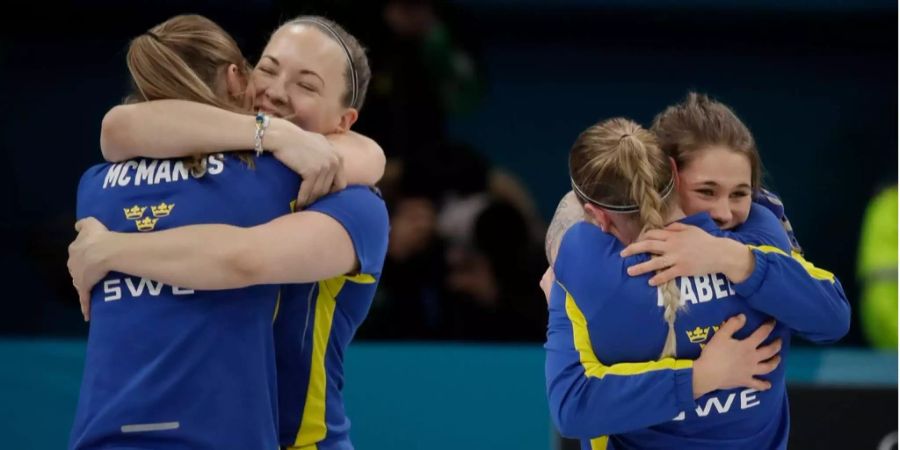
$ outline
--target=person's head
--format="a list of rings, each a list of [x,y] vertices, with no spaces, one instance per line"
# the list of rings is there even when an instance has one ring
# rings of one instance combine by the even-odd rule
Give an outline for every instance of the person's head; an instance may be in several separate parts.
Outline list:
[[[624,243],[630,243],[645,231],[664,227],[668,217],[677,203],[675,195],[670,195],[674,189],[676,175],[670,160],[657,145],[654,135],[636,123],[622,118],[613,118],[591,126],[580,134],[570,151],[569,168],[573,190],[584,208],[587,217],[605,231],[615,236]],[[663,357],[675,355],[674,321],[680,304],[680,293],[673,280],[661,287],[665,306],[664,316],[669,326],[669,333],[662,353]]]
[[[649,229],[662,228],[674,202],[674,196],[668,195],[672,188],[674,174],[670,161],[658,147],[654,135],[634,122],[621,118],[613,118],[593,125],[579,135],[570,152],[569,167],[573,189],[583,206],[588,217],[605,231],[615,236],[625,244],[631,243],[643,232]]]
[[[678,168],[680,181],[678,189],[681,206],[688,215],[707,211],[721,228],[730,229],[746,221],[750,210],[752,194],[760,188],[762,176],[762,164],[753,136],[745,125],[729,107],[706,96],[691,92],[683,102],[669,107],[655,118],[651,128],[664,152],[674,159]]]
[[[283,117],[307,130],[322,133],[327,133],[348,130],[357,119],[365,98],[371,72],[365,50],[355,37],[334,22],[319,16],[301,16],[284,24],[274,32],[252,74],[255,91],[256,108],[278,117]]]
[[[127,63],[134,89],[129,98],[130,102],[170,99],[188,100],[212,105],[234,111],[250,111],[250,97],[246,93],[250,67],[233,38],[219,26],[207,18],[197,15],[179,15],[153,27],[145,33],[131,40],[127,55]]]

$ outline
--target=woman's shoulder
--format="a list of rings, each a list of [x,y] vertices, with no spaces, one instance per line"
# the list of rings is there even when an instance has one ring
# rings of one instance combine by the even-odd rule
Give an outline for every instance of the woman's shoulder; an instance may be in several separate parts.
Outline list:
[[[565,285],[567,281],[572,284],[571,280],[580,279],[586,274],[593,278],[600,275],[599,269],[618,268],[622,263],[622,259],[619,254],[623,247],[616,237],[603,231],[599,227],[583,220],[575,224],[567,230],[562,239],[557,257],[554,266],[554,272],[559,280]]]

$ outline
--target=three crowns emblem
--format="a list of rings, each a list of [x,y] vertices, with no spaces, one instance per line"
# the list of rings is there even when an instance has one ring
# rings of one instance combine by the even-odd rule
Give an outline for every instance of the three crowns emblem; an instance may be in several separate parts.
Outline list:
[[[144,206],[135,205],[130,208],[123,208],[124,215],[127,220],[134,221],[138,231],[144,232],[149,231],[153,231],[160,218],[169,216],[176,205],[163,202],[158,205],[151,205],[150,207],[153,218],[144,216],[148,207]]]

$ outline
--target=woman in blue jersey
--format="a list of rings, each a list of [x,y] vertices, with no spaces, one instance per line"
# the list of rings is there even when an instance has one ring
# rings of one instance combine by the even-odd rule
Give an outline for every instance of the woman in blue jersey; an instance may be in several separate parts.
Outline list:
[[[273,448],[278,445],[276,378],[272,319],[277,307],[278,286],[264,286],[207,293],[121,273],[110,273],[92,293],[95,319],[91,326],[79,403],[70,439],[70,448]],[[101,164],[86,171],[78,188],[78,218],[95,217],[94,222],[123,233],[138,233],[196,223],[226,223],[245,226],[260,224],[288,213],[300,185],[299,177],[271,156],[242,152],[173,160],[134,159],[118,164]],[[128,65],[134,88],[132,102],[164,98],[191,100],[246,114],[250,109],[247,101],[248,67],[233,39],[217,25],[201,16],[177,16],[151,29],[131,42],[128,53]],[[285,134],[282,142],[301,147],[305,142]]]
[[[367,314],[379,278],[387,246],[387,213],[382,199],[368,186],[351,186],[321,198],[302,211],[284,216],[260,226],[243,228],[226,225],[198,225],[135,236],[109,232],[97,220],[79,221],[80,234],[70,248],[70,270],[80,290],[88,290],[111,269],[193,289],[222,289],[278,283],[301,283],[283,288],[274,326],[278,367],[280,442],[285,447],[350,448],[349,427],[341,396],[343,381],[342,357],[354,333]],[[275,31],[253,78],[259,109],[286,117],[314,132],[346,132],[355,120],[363,101],[369,77],[368,63],[359,43],[338,25],[319,17],[301,16]],[[215,134],[218,125],[201,119],[197,136],[178,133],[178,125],[160,113],[156,133],[173,131],[166,149],[183,153],[183,146],[191,145],[210,150],[209,133]],[[202,106],[185,102],[152,105],[171,109],[176,116],[187,110],[203,110]],[[205,111],[204,115],[226,117],[227,111]],[[157,114],[148,107],[139,114]]]
[[[353,176],[352,182],[373,185],[382,177],[385,161],[384,154],[375,142],[350,130],[362,106],[371,74],[364,49],[355,38],[334,22],[320,16],[301,16],[276,30],[255,67],[250,68],[250,83],[246,98],[253,110],[264,113],[271,118],[260,144],[289,166],[297,168],[304,181],[297,202],[303,205],[347,183],[346,172]],[[255,147],[256,125],[253,116],[192,99],[152,99],[148,102],[115,106],[104,117],[101,130],[101,149],[107,161],[116,162],[139,156],[163,158],[188,156],[198,153],[209,154]],[[306,34],[311,30],[326,39],[309,39]],[[233,76],[237,68],[230,68],[225,76]]]
[[[829,280],[815,280],[799,262],[777,253],[753,250],[728,239],[716,239],[723,256],[712,267],[723,274],[704,273],[676,284],[669,282],[658,293],[647,285],[647,278],[629,278],[625,268],[641,260],[620,258],[620,249],[648,228],[656,228],[684,216],[672,192],[679,183],[674,170],[649,133],[626,121],[608,121],[583,132],[573,149],[570,164],[574,191],[583,210],[603,231],[587,223],[575,224],[565,235],[554,268],[560,283],[553,287],[547,361],[548,391],[554,417],[564,435],[585,438],[585,446],[624,448],[778,448],[786,442],[787,415],[782,366],[768,376],[772,390],[711,391],[715,389],[758,385],[759,381],[747,378],[773,370],[778,360],[764,361],[778,350],[770,346],[755,350],[769,332],[764,328],[743,342],[729,339],[744,319],[755,328],[765,317],[757,308],[780,318],[809,308],[824,291],[840,289]],[[731,236],[745,241],[790,250],[779,222],[767,211],[755,206],[747,211],[741,233]],[[734,137],[750,136],[738,127],[723,127],[733,115],[728,112],[691,130],[709,133],[707,143],[742,148]],[[681,219],[713,234],[719,234],[717,222],[703,214]],[[743,166],[747,191],[753,188],[751,160],[741,155]],[[774,334],[788,343],[788,327],[778,324]],[[743,318],[718,327],[723,320],[740,312]],[[778,286],[780,299],[759,286]],[[627,362],[652,360],[662,348],[662,360],[644,363]],[[676,317],[688,317],[688,324],[676,324]],[[610,438],[587,439],[614,433]],[[705,344],[703,355],[693,363]],[[643,329],[638,337],[632,331]]]
[[[835,341],[843,336],[849,328],[850,313],[847,299],[837,278],[829,272],[816,267],[804,259],[801,248],[777,196],[761,187],[762,164],[750,131],[727,106],[702,95],[691,93],[683,102],[669,107],[655,118],[651,130],[658,139],[661,149],[676,162],[681,182],[678,190],[679,202],[688,215],[706,210],[721,229],[740,231],[755,207],[764,206],[781,221],[790,243],[787,253],[797,262],[792,268],[802,267],[814,282],[808,294],[809,307],[794,311],[779,306],[794,306],[781,302],[771,304],[766,311],[810,341],[824,343]],[[626,256],[647,251],[659,256],[652,261],[630,268],[629,273],[635,276],[659,270],[650,280],[653,285],[661,284],[679,276],[699,275],[723,266],[732,255],[715,240],[693,227],[672,224],[664,229],[643,235],[642,241],[631,246],[622,254]],[[779,292],[769,290],[773,298],[780,296]],[[769,248],[763,248],[759,251],[776,251]]]
[[[815,309],[803,312],[819,320],[793,320],[805,337],[815,342],[827,342],[839,339],[849,328],[849,307],[843,289],[833,274],[814,266],[805,259],[778,197],[761,187],[762,165],[752,134],[728,106],[697,93],[690,93],[683,102],[669,107],[655,118],[651,130],[657,137],[664,152],[675,161],[681,182],[676,187],[680,204],[688,215],[706,211],[723,230],[736,230],[747,220],[754,208],[762,206],[772,211],[782,223],[791,245],[789,252],[797,262],[816,278],[827,279],[829,283],[817,287],[815,291],[820,299]],[[693,227],[673,224],[665,229],[644,235],[641,242],[628,247],[623,256],[650,251],[660,257],[629,270],[630,275],[641,275],[659,269],[665,269],[650,280],[656,286],[679,276],[700,275],[720,266],[733,255],[716,246],[717,241]],[[582,219],[584,211],[571,191],[561,201],[547,233],[547,256],[552,265],[562,234],[568,227]],[[552,270],[548,269],[541,286],[547,287],[553,278]]]

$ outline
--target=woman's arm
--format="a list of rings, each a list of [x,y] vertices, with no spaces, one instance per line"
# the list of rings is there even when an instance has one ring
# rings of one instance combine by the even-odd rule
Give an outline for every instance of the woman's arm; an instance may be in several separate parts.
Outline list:
[[[256,126],[254,116],[236,113],[205,104],[180,100],[159,100],[155,101],[115,106],[104,117],[102,122],[100,144],[104,158],[112,163],[138,157],[172,158],[226,151],[253,149]],[[283,119],[272,120],[265,144],[273,144],[286,129]]]
[[[373,186],[380,181],[385,172],[386,158],[383,149],[374,140],[353,131],[331,134],[325,136],[332,145],[335,151],[341,158],[343,168],[348,184],[360,184]]]
[[[326,279],[353,271],[357,263],[352,241],[346,230],[333,218],[317,212],[301,212],[283,216],[265,224],[249,228],[215,224],[186,226],[152,233],[122,233],[105,231],[94,218],[78,222],[79,235],[70,250],[70,258],[81,258],[80,261],[70,262],[70,266],[82,266],[93,275],[85,275],[75,282],[80,286],[89,287],[113,270],[189,289],[210,290],[239,288],[257,284],[302,283]]]
[[[138,157],[173,158],[210,153],[253,149],[256,129],[255,117],[199,103],[180,100],[159,100],[150,102],[116,106],[104,116],[101,131],[101,150],[107,160],[115,162]],[[372,185],[383,176],[385,156],[381,148],[373,140],[353,132],[333,134],[323,138],[319,134],[305,131],[287,120],[273,118],[262,142],[278,159],[309,180],[315,178],[319,172],[331,170],[333,176],[341,160],[344,164],[345,177],[348,183]]]
[[[747,339],[740,341],[732,338],[733,333],[744,327],[746,320],[742,315],[728,320],[704,349],[697,361],[668,358],[658,360],[609,364],[600,360],[594,350],[595,341],[599,327],[612,326],[619,302],[606,303],[607,299],[617,297],[609,280],[598,277],[594,271],[584,269],[597,261],[595,248],[604,247],[606,238],[591,225],[579,224],[569,230],[561,243],[554,271],[568,280],[586,298],[579,298],[560,282],[551,284],[546,366],[547,390],[552,416],[563,435],[581,438],[592,438],[600,435],[624,432],[671,420],[683,411],[694,408],[694,400],[714,390],[742,386],[763,390],[770,388],[769,382],[757,379],[756,375],[768,373],[777,366],[779,359],[774,356],[781,350],[779,341],[757,350],[775,327],[772,323],[761,326]]]
[[[585,439],[643,428],[671,420],[680,413],[695,406],[694,400],[714,390],[741,387],[768,390],[772,385],[754,377],[771,372],[779,363],[780,340],[759,348],[775,327],[772,323],[764,324],[744,340],[733,339],[733,334],[744,326],[746,318],[740,315],[727,320],[704,348],[696,361],[667,358],[655,361],[603,365],[595,356],[586,332],[588,324],[573,298],[557,283],[553,288],[550,312],[545,370],[547,391],[552,417],[562,436]]]
[[[546,256],[551,267],[554,265],[556,257],[562,238],[567,230],[574,224],[584,220],[584,211],[573,191],[569,191],[560,201],[549,226],[546,234],[545,245]]]
[[[732,281],[736,292],[747,301],[750,306],[774,317],[808,340],[822,343],[834,341],[844,336],[850,328],[850,310],[848,301],[840,283],[832,273],[816,267],[795,253],[787,254],[790,248],[780,222],[767,210],[755,207],[750,219],[739,231],[722,233],[725,237],[714,237],[695,227],[679,224],[672,224],[664,230],[654,230],[646,234],[647,240],[632,244],[622,252],[623,256],[647,252],[660,256],[647,262],[630,267],[627,273],[636,276],[658,270],[662,271],[650,279],[652,284],[658,285],[680,276],[722,273]]]
[[[122,272],[185,288],[213,290],[236,288],[259,284],[302,283],[326,279],[353,272],[369,275],[380,272],[387,246],[388,218],[384,202],[367,188],[353,187],[322,198],[305,211],[283,216],[264,224],[248,228],[214,224],[186,226],[152,233],[110,233],[98,220],[91,218],[81,220],[75,225],[79,235],[69,247],[68,267],[78,290],[83,309],[89,306],[91,288],[110,271]]]

